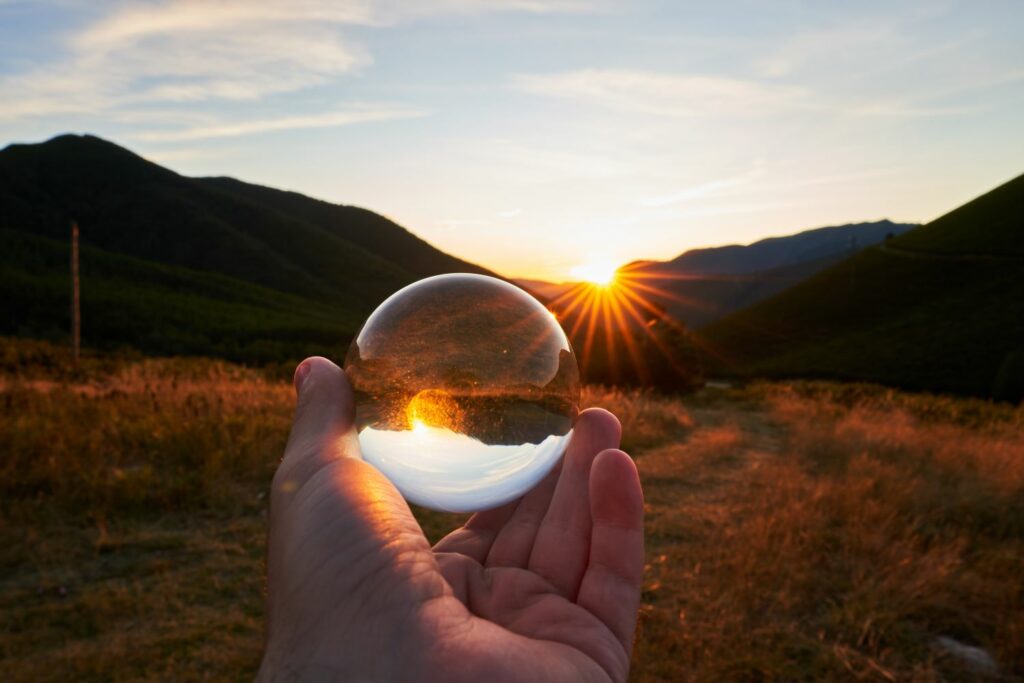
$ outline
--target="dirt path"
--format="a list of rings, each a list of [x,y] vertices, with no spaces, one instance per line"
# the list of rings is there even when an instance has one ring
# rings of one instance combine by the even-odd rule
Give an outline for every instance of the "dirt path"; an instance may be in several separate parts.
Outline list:
[[[722,392],[711,392],[688,409],[695,426],[685,439],[648,450],[638,456],[638,465],[648,496],[648,509],[652,530],[667,533],[667,539],[690,535],[687,529],[695,522],[713,524],[723,523],[722,515],[729,501],[735,500],[738,489],[746,486],[750,480],[749,472],[783,452],[787,432],[763,409],[723,398]]]

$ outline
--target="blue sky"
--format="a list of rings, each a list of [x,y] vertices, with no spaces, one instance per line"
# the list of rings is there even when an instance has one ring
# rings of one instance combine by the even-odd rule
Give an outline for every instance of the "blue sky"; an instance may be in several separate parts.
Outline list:
[[[882,218],[924,222],[1024,171],[1024,2],[628,2],[621,0],[512,0],[133,2],[0,2],[0,142],[38,141],[66,131],[96,133],[187,175],[228,175],[382,212],[447,251],[511,275],[563,279],[582,263],[670,257],[690,247],[742,242],[824,225]]]

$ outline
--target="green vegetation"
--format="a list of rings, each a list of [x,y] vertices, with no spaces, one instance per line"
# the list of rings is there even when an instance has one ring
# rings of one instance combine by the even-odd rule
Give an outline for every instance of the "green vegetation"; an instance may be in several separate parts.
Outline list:
[[[638,460],[647,500],[648,561],[633,675],[635,681],[877,680],[974,681],[982,677],[934,645],[940,635],[983,648],[997,660],[1004,681],[1024,674],[1024,409],[975,400],[917,395],[864,385],[789,382],[702,393],[679,400],[645,392],[589,388],[584,401],[614,410],[624,424],[624,445]],[[4,340],[0,344],[0,450],[7,455],[0,463],[0,667],[6,680],[250,680],[261,656],[266,492],[286,438],[294,399],[289,383],[216,360],[86,358],[78,371],[69,370],[65,349],[39,342]],[[417,511],[428,536],[438,539],[459,517]]]
[[[385,218],[362,209],[331,204],[230,179],[185,178],[96,137],[66,135],[37,145],[11,145],[0,152],[0,291],[6,303],[0,333],[55,339],[68,329],[68,224],[73,218],[81,227],[83,342],[97,348],[133,347],[148,353],[211,355],[252,363],[297,360],[315,350],[325,353],[345,348],[364,317],[391,292],[419,278],[444,272],[488,272],[441,252]]]
[[[813,377],[867,380],[910,389],[926,389],[1021,401],[1020,355],[1024,349],[1024,209],[1024,175],[925,226],[909,232],[880,247],[871,248],[803,282],[785,292],[721,320],[702,331],[718,372],[774,377]]]
[[[361,322],[361,314],[351,311],[337,311],[324,304],[220,275],[150,262],[85,246],[81,250],[83,336],[92,347],[109,350],[127,347],[163,354],[200,354],[259,364],[321,353],[342,353]],[[8,331],[24,336],[54,340],[66,339],[69,322],[68,244],[23,233],[0,230],[0,296],[5,300]]]

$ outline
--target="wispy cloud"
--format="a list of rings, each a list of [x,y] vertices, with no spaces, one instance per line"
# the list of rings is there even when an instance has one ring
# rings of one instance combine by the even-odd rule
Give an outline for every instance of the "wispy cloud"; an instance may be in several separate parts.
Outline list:
[[[896,101],[882,101],[851,107],[850,114],[857,116],[907,118],[927,118],[957,116],[974,113],[984,110],[984,106],[976,105],[938,106],[916,105],[906,101],[894,100]]]
[[[273,0],[230,0],[214,3],[176,0],[152,3],[113,4],[110,12],[66,37],[57,52],[67,55],[0,78],[0,121],[13,121],[58,114],[102,114],[169,105],[183,107],[227,101],[258,102],[272,96],[300,91],[337,81],[369,66],[374,61],[368,51],[344,31],[347,27],[388,25],[432,15],[507,11],[537,13],[590,11],[586,3],[574,0],[424,0],[413,3],[394,0],[297,0],[286,3]]]
[[[938,87],[922,88],[898,96],[878,98],[877,100],[853,104],[849,108],[849,113],[858,116],[906,118],[925,118],[963,116],[989,110],[990,106],[986,101],[971,99],[966,103],[950,103],[965,101],[965,95],[1012,85],[1024,81],[1024,69],[1016,68],[998,72],[972,73],[963,74]]]
[[[697,218],[704,218],[716,216],[753,214],[789,208],[800,205],[800,201],[794,200],[782,201],[757,202],[749,203],[732,201],[726,204],[667,210],[660,214],[661,218],[675,220]]]
[[[83,51],[110,50],[136,44],[152,36],[179,35],[228,31],[235,33],[275,24],[303,24],[315,22],[349,24],[367,24],[373,22],[373,13],[367,3],[342,1],[333,3],[311,2],[280,3],[255,1],[249,2],[235,0],[221,3],[203,3],[183,1],[124,6],[88,27],[70,40],[73,46]]]
[[[405,108],[363,106],[356,108],[310,115],[292,116],[246,121],[236,121],[207,125],[196,126],[175,130],[151,131],[140,134],[139,139],[151,142],[175,142],[215,138],[232,137],[285,130],[336,127],[362,123],[419,117],[427,113],[423,111]]]
[[[309,88],[353,72],[371,62],[369,55],[358,45],[344,39],[329,25],[318,23],[300,13],[289,21],[274,22],[270,12],[261,11],[262,4],[254,3],[247,14],[237,5],[229,4],[206,13],[193,2],[142,8],[127,7],[70,38],[68,58],[0,79],[0,99],[13,104],[0,110],[0,118],[10,120],[60,113],[92,113],[130,110],[134,107],[214,101],[257,101],[270,95]]]
[[[148,36],[186,33],[236,31],[254,27],[294,24],[385,25],[423,16],[496,12],[565,13],[598,11],[616,6],[611,0],[589,2],[582,0],[419,0],[413,3],[402,0],[293,0],[287,3],[276,0],[224,0],[216,3],[196,2],[192,0],[173,0],[152,4],[123,5],[118,10],[87,28],[72,40],[78,48],[101,49],[134,43]]]
[[[623,177],[631,172],[624,164],[622,158],[592,150],[584,150],[568,145],[560,147],[524,142],[506,138],[493,138],[475,141],[465,149],[463,158],[468,162],[480,167],[498,166],[516,176],[527,179],[531,182],[544,184],[559,179],[570,179],[574,181],[589,181]]]
[[[239,151],[235,149],[226,149],[219,147],[178,147],[178,148],[162,150],[154,154],[146,154],[147,158],[156,163],[166,165],[184,161],[191,161],[223,158]]]
[[[877,24],[846,26],[804,32],[793,37],[755,62],[755,67],[762,75],[773,78],[784,77],[808,65],[814,65],[824,58],[830,58],[839,54],[857,52],[887,42],[897,35],[892,23],[875,23]]]
[[[969,92],[1002,86],[1024,80],[1024,71],[1016,70],[995,74],[963,76],[939,90],[907,88],[901,95],[871,92],[870,84],[859,92],[836,92],[826,83],[815,86],[717,76],[622,69],[583,69],[545,74],[521,74],[514,77],[513,86],[531,94],[574,100],[590,105],[671,118],[725,117],[740,118],[762,118],[782,113],[815,112],[870,117],[919,118],[960,116],[983,111],[986,107],[980,104],[947,104],[944,100]]]
[[[584,69],[544,74],[520,74],[513,79],[515,87],[534,94],[575,99],[598,105],[670,117],[719,116],[759,116],[784,110],[810,107],[809,93],[804,87],[726,77],[625,69]]]
[[[726,190],[730,190],[747,184],[762,174],[762,167],[760,163],[754,170],[735,176],[702,183],[677,191],[665,194],[643,197],[637,201],[637,205],[649,208],[660,208],[684,203],[699,199],[703,199],[722,194]]]

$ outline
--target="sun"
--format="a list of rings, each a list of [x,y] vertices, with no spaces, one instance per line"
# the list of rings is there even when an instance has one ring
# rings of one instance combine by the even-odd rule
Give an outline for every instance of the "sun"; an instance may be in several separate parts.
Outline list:
[[[605,287],[612,285],[615,281],[618,267],[615,263],[610,260],[604,259],[594,259],[588,262],[575,266],[570,269],[572,276],[579,279],[598,286]]]

